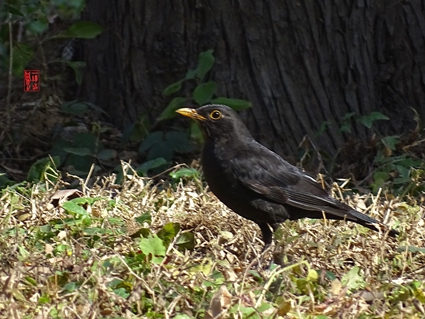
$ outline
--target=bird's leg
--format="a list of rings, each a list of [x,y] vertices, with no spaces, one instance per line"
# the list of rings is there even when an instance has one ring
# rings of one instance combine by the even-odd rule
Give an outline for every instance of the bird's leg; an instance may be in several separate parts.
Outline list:
[[[269,224],[265,223],[258,223],[259,228],[260,227],[262,234],[263,240],[265,244],[264,249],[263,247],[262,253],[270,246],[272,242],[273,234],[270,229]],[[277,224],[272,224],[275,225]],[[272,227],[274,228],[273,225]]]
[[[265,244],[259,256],[258,254],[256,260],[258,259],[259,260],[252,263],[251,263],[250,267],[255,267],[256,265],[258,269],[262,269],[263,260],[272,242],[273,236],[273,234],[268,223],[258,223],[259,228],[260,227],[262,234],[263,240]]]
[[[285,252],[284,254],[284,242],[283,244],[282,241],[278,244],[280,245],[275,245],[275,248],[273,252],[273,261],[274,263],[283,267],[284,267],[288,265],[284,263]],[[270,225],[275,233],[279,226],[279,224],[275,223]]]

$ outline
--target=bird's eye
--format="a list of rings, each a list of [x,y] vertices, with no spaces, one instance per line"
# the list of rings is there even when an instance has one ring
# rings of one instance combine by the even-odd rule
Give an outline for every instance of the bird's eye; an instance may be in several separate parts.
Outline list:
[[[222,113],[220,111],[216,110],[212,111],[210,114],[210,118],[214,120],[217,120],[221,118],[222,117]]]

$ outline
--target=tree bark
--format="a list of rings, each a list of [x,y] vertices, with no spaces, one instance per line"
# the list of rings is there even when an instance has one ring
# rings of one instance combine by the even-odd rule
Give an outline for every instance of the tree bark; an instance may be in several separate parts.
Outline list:
[[[83,87],[83,98],[100,106],[107,112],[114,123],[122,127],[134,122],[143,114],[154,120],[170,101],[161,94],[164,88],[183,77],[188,69],[195,66],[198,53],[213,48],[216,61],[210,76],[218,85],[218,95],[249,100],[255,105],[251,110],[241,113],[242,118],[259,141],[282,155],[294,154],[300,142],[306,134],[313,139],[322,123],[329,121],[331,126],[315,141],[319,148],[332,153],[341,146],[347,136],[338,130],[345,115],[353,111],[358,117],[378,110],[388,116],[391,121],[381,121],[379,128],[383,135],[398,133],[415,128],[412,107],[424,118],[425,84],[425,4],[423,0],[400,1],[376,0],[297,0],[271,0],[267,1],[247,0],[232,1],[224,0],[152,0],[140,1],[88,0],[86,18],[104,25],[105,31],[96,39],[85,44],[85,59],[87,66]],[[351,118],[352,134],[363,139],[372,132]]]

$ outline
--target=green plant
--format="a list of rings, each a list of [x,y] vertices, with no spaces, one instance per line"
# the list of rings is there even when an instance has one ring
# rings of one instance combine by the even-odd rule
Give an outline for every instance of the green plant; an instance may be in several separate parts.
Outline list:
[[[372,130],[374,134],[373,149],[376,152],[371,162],[372,171],[368,177],[371,177],[370,185],[372,192],[376,194],[381,188],[390,191],[394,194],[403,196],[409,194],[416,195],[424,191],[425,187],[423,181],[425,166],[424,161],[414,157],[411,153],[405,152],[402,143],[401,136],[397,135],[387,136],[383,136],[374,126],[375,121],[389,120],[388,117],[380,112],[371,112],[370,114],[362,116],[357,116],[353,111],[345,115],[341,121],[339,132],[350,133],[352,128],[351,124],[353,119],[363,125],[368,129]],[[321,126],[316,134],[318,136],[328,129],[331,123],[330,121],[325,121]],[[417,115],[414,119],[419,123]],[[334,156],[333,163],[338,154]]]
[[[418,159],[414,159],[407,154],[386,156],[383,151],[378,151],[374,161],[373,181],[371,185],[373,193],[377,193],[381,188],[383,189],[390,190],[393,194],[403,196],[409,194],[415,196],[421,194],[425,189],[425,185],[423,181],[425,174],[425,165],[424,161]]]
[[[337,125],[339,126],[339,133],[351,133],[352,127],[352,121],[353,119],[357,122],[365,126],[366,128],[371,129],[373,128],[373,123],[377,121],[384,120],[390,120],[387,116],[380,112],[371,112],[370,114],[361,116],[357,116],[355,112],[350,112],[345,115]],[[331,121],[324,121],[320,126],[315,134],[315,138],[321,135],[327,130],[328,130],[333,122]]]
[[[64,63],[75,70],[77,83],[81,80],[80,69],[84,64],[79,61],[70,61],[63,59],[47,60],[42,47],[49,41],[60,38],[81,38],[88,39],[93,38],[102,32],[102,28],[98,24],[86,21],[78,21],[73,24],[67,29],[52,35],[47,32],[55,18],[68,19],[75,20],[79,18],[85,4],[85,0],[81,0],[63,1],[59,0],[47,1],[31,1],[16,0],[3,3],[0,7],[0,21],[4,21],[0,26],[0,65],[0,69],[5,70],[9,68],[13,75],[19,77],[23,77],[23,71],[27,66],[29,62],[35,58],[40,59],[42,66],[47,68],[51,63]],[[19,30],[18,39],[14,39],[12,29]],[[41,55],[36,55],[37,51],[41,51]]]
[[[0,208],[0,259],[7,280],[13,272],[17,274],[18,287],[12,285],[9,293],[2,294],[3,303],[16,304],[21,318],[36,318],[41,312],[52,318],[69,318],[71,313],[87,319],[93,313],[102,318],[197,318],[226,316],[230,318],[382,318],[423,317],[422,309],[425,304],[425,288],[422,272],[424,251],[422,238],[425,228],[421,220],[423,207],[399,202],[393,220],[403,232],[399,239],[383,246],[384,238],[371,236],[353,229],[346,223],[320,225],[308,221],[288,222],[282,225],[282,242],[275,245],[274,260],[279,249],[286,257],[286,266],[278,266],[271,261],[270,256],[258,261],[260,245],[257,228],[222,209],[216,198],[200,190],[191,178],[187,178],[185,187],[174,187],[169,183],[157,183],[135,176],[124,181],[122,187],[116,188],[107,177],[84,187],[84,198],[51,202],[53,192],[65,183],[60,180],[54,185],[44,182],[15,185],[1,191],[2,197]],[[0,314],[1,318],[13,318],[15,308],[5,307]],[[384,211],[388,206],[379,200],[375,203],[378,212]],[[181,243],[191,243],[192,247],[180,247]],[[234,235],[224,237],[225,231]]]
[[[373,128],[373,123],[378,120],[389,120],[389,118],[380,112],[373,112],[368,115],[359,117],[357,121],[369,129],[373,129],[376,135],[379,136],[379,141],[377,144],[377,153],[374,159],[373,164],[374,169],[372,175],[372,181],[371,186],[372,190],[375,194],[381,189],[393,192],[393,194],[403,196],[408,194],[415,195],[420,194],[425,188],[423,181],[423,173],[425,169],[425,161],[413,158],[410,154],[404,152],[403,149],[397,147],[401,142],[400,136],[396,135],[390,136],[383,136],[377,130]]]
[[[215,61],[212,49],[199,53],[197,68],[188,70],[184,78],[170,85],[163,90],[164,97],[170,97],[174,96],[158,117],[157,122],[171,119],[176,117],[176,110],[186,105],[202,105],[208,103],[225,104],[237,111],[252,107],[251,102],[244,100],[216,96],[217,86],[217,82],[206,79],[208,74],[214,65]],[[150,165],[159,163],[154,159],[163,159],[166,163],[158,168],[164,168],[170,165],[171,160],[175,153],[183,154],[192,152],[195,148],[190,139],[200,142],[203,139],[201,131],[197,123],[192,122],[188,131],[181,131],[173,130],[168,132],[160,131],[155,131],[146,135],[146,129],[149,125],[143,119],[132,125],[130,129],[126,130],[125,140],[140,139],[145,135],[145,137],[139,148],[139,153],[143,154],[147,151],[147,159],[148,167],[151,169]],[[146,173],[146,166],[142,172]]]
[[[98,122],[92,122],[90,130],[75,123],[75,117],[81,117],[89,114],[94,111],[99,112],[104,112],[93,104],[85,102],[73,101],[62,103],[60,109],[64,115],[69,117],[62,127],[62,135],[57,138],[50,152],[54,156],[58,156],[60,160],[59,165],[69,168],[69,172],[83,176],[87,175],[93,164],[95,164],[95,171],[99,170],[101,166],[116,158],[117,154],[116,150],[105,147],[101,139],[102,134],[107,132],[110,128],[101,126]],[[65,133],[70,131],[70,134]]]
[[[69,67],[74,71],[76,83],[81,84],[83,61],[73,61],[63,58],[57,58],[57,46],[71,42],[74,39],[92,39],[102,32],[102,27],[96,23],[78,20],[85,5],[85,0],[49,0],[8,0],[0,3],[0,72],[2,80],[8,80],[8,90],[5,99],[7,109],[2,124],[5,133],[0,143],[2,153],[18,158],[15,162],[21,163],[20,149],[27,149],[32,140],[39,140],[43,142],[34,147],[34,154],[29,153],[29,157],[46,152],[50,141],[41,131],[34,128],[41,135],[32,136],[30,125],[48,113],[49,118],[55,118],[55,110],[51,106],[52,95],[49,96],[49,90],[44,90],[50,83],[60,79],[64,79],[64,67]],[[24,69],[35,69],[40,71],[40,92],[30,104],[32,109],[25,108],[25,112],[21,112],[22,103],[13,101],[22,100],[17,97],[18,91],[13,84],[15,77],[22,78]],[[46,157],[33,164],[26,179],[35,182],[41,178],[40,173],[44,170],[43,166],[50,160]],[[0,188],[10,184],[10,174],[14,179],[22,174],[14,174],[6,169],[7,174],[0,176]],[[64,158],[63,154],[59,154],[59,162],[54,159],[56,168],[63,163]],[[22,172],[28,170],[27,164],[16,164]],[[20,112],[19,121],[15,115],[14,111]],[[47,133],[55,124],[46,128],[45,132]],[[105,153],[95,155],[99,157],[105,156]],[[68,154],[77,151],[68,149]],[[58,72],[57,65],[62,66]],[[73,100],[70,104],[76,105]],[[64,147],[73,147],[71,144]],[[77,152],[78,157],[82,154]],[[62,153],[66,152],[62,148]],[[59,146],[58,142],[55,147]]]
[[[159,264],[163,263],[166,256],[166,251],[170,244],[173,243],[177,249],[183,251],[187,249],[191,250],[195,247],[194,235],[190,232],[180,232],[180,224],[176,223],[167,223],[156,233],[153,233],[149,227],[139,229],[137,233],[133,234],[133,238],[141,236],[138,240],[138,245],[139,251],[136,253],[130,253],[127,257],[127,263],[136,271],[146,272],[150,270],[150,263]],[[145,213],[134,219],[142,225],[146,223],[150,225],[151,221],[151,217],[150,213]]]
[[[48,156],[50,157],[43,158],[36,161],[31,167],[28,173],[27,177],[27,181],[30,182],[36,183],[40,181],[45,182],[43,181],[49,182],[55,184],[60,177],[60,174],[57,169],[59,165],[60,159],[56,156],[52,157]]]
[[[163,111],[158,118],[158,120],[162,120],[174,118],[176,115],[175,111],[179,108],[189,104],[203,105],[208,103],[228,105],[236,111],[243,110],[252,107],[252,103],[245,100],[216,96],[217,87],[217,83],[211,80],[207,81],[205,80],[206,76],[210,71],[214,65],[215,61],[213,54],[213,50],[207,50],[199,54],[197,68],[189,70],[184,78],[170,85],[166,88],[163,91],[164,96],[169,97],[183,91],[183,84],[190,82],[194,83],[194,87],[193,85],[189,87],[184,96],[180,96],[174,97]]]
[[[12,180],[8,177],[11,177],[5,172],[0,171],[0,189],[2,189],[8,186],[10,186],[14,184],[13,180]]]
[[[172,157],[175,152],[182,153],[186,153],[190,152],[194,150],[194,145],[190,141],[187,132],[175,131],[171,131],[166,133],[162,131],[157,131],[148,135],[145,139],[140,146],[139,151],[141,154],[148,150],[147,161],[153,160],[157,158],[162,158],[166,161],[170,161]]]
[[[172,172],[169,174],[171,178],[172,178],[174,182],[179,182],[182,178],[193,179],[196,181],[197,178],[199,178],[200,173],[197,169],[193,168],[183,168],[173,172]]]

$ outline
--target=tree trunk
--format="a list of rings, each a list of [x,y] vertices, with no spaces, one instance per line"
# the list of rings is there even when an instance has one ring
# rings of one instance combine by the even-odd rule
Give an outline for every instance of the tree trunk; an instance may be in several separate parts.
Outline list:
[[[305,133],[313,139],[323,122],[328,121],[331,127],[315,140],[318,148],[331,152],[340,147],[346,137],[339,129],[345,115],[353,111],[358,117],[378,110],[388,116],[390,120],[378,126],[384,135],[402,132],[414,128],[412,107],[425,116],[425,4],[423,0],[399,1],[377,0],[323,0],[271,0],[267,1],[247,0],[232,1],[224,0],[172,0],[140,1],[88,0],[86,18],[104,26],[104,33],[93,41],[88,41],[85,48],[85,60],[87,64],[83,88],[83,98],[100,106],[109,114],[112,121],[122,127],[134,122],[144,113],[154,120],[170,101],[161,94],[164,88],[183,77],[188,69],[195,66],[200,52],[213,48],[216,61],[210,76],[218,85],[218,95],[249,100],[255,105],[250,111],[241,113],[242,118],[259,141],[282,155],[294,154]],[[363,139],[371,132],[352,117],[350,121],[353,135]]]

